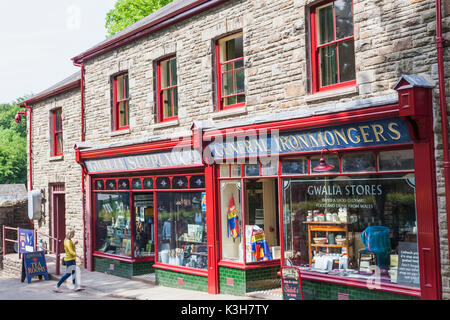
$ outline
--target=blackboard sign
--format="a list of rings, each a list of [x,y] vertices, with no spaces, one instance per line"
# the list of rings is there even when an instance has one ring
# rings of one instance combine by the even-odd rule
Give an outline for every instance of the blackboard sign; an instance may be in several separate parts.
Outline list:
[[[398,277],[397,283],[403,285],[418,287],[420,287],[420,280],[419,261],[418,248],[417,243],[411,242],[399,242],[398,249],[399,260],[398,263]]]
[[[302,292],[300,271],[296,268],[292,267],[284,267],[282,270],[282,280],[283,300],[303,300],[303,296]]]
[[[23,283],[26,277],[29,284],[31,283],[31,279],[37,275],[40,279],[44,276],[46,280],[50,280],[49,277],[44,252],[40,251],[38,252],[24,253],[22,260],[22,275],[21,280]]]

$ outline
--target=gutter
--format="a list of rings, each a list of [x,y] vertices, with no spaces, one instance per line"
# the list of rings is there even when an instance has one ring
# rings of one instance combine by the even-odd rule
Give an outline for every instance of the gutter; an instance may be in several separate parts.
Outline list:
[[[436,38],[437,58],[438,66],[439,86],[440,108],[442,135],[443,153],[444,159],[443,163],[445,184],[446,211],[447,219],[447,233],[449,250],[450,252],[450,232],[449,234],[450,226],[450,158],[449,149],[448,126],[448,121],[445,83],[444,64],[444,56],[443,52],[445,39],[443,38],[442,31],[442,25],[441,0],[436,0]]]
[[[114,38],[91,49],[71,59],[77,63],[82,63],[88,60],[124,45],[137,39],[162,29],[181,21],[201,13],[228,1],[229,0],[199,0],[189,5],[181,8],[145,25]]]

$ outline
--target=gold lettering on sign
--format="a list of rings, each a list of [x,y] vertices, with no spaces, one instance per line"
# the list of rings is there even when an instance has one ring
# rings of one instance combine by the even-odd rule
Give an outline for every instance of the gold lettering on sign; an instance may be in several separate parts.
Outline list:
[[[330,131],[325,131],[324,136],[325,141],[328,146],[333,146],[335,143],[335,138],[332,132]],[[327,138],[331,138],[331,140],[330,140]]]
[[[348,141],[346,136],[344,132],[344,129],[339,130],[335,129],[333,131],[335,135],[337,144],[340,144],[339,138],[346,144],[348,144]]]
[[[383,140],[383,141],[387,141],[387,139],[383,136],[384,130],[383,126],[379,124],[373,124],[372,127],[375,137],[376,141],[378,142],[382,141],[380,140],[380,136]]]
[[[357,139],[353,139],[352,134],[351,136],[351,131],[356,133],[359,131],[355,128],[352,127],[347,130],[347,134],[350,141],[356,144],[360,142],[361,140],[359,136],[355,136],[357,137]]]
[[[390,138],[394,140],[398,140],[402,137],[401,136],[400,132],[396,129],[393,127],[396,126],[398,127],[398,124],[394,122],[390,122],[392,123],[389,123],[388,128],[394,135],[389,134]]]
[[[363,125],[365,126],[359,126],[360,131],[362,136],[365,143],[369,143],[374,141],[371,139],[369,140],[368,138],[370,134],[366,131],[371,128],[367,125]]]
[[[302,144],[309,148],[309,144],[307,140],[304,135],[297,134],[297,138],[299,142],[299,144]]]

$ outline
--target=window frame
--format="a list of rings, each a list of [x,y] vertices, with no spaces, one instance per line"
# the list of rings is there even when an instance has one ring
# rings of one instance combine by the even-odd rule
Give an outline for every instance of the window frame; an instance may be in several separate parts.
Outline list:
[[[52,140],[51,149],[52,149],[51,153],[53,157],[56,157],[61,156],[64,154],[63,149],[63,135],[62,114],[62,107],[54,109],[51,112],[51,119],[52,123],[51,134]],[[57,117],[59,113],[60,130],[57,130],[56,123]],[[60,139],[61,150],[58,150],[58,140]]]
[[[129,104],[130,98],[129,89],[129,72],[123,72],[118,74],[113,77],[113,130],[116,131],[125,130],[130,128],[130,115]],[[120,115],[119,104],[125,102],[126,116],[126,126],[120,126]],[[118,101],[118,79],[122,76],[124,81],[123,85],[124,99]],[[128,91],[126,90],[125,79],[126,75],[128,78]]]
[[[356,60],[355,63],[355,76],[353,80],[342,82],[340,82],[339,65],[339,55],[338,44],[352,39],[355,44],[355,34],[354,11],[354,1],[352,1],[353,34],[351,36],[336,40],[336,22],[335,8],[333,7],[333,26],[334,40],[324,44],[319,44],[318,39],[318,32],[319,28],[317,24],[318,22],[318,15],[317,17],[318,10],[329,5],[333,5],[335,0],[329,0],[310,7],[310,20],[311,42],[311,57],[312,79],[312,93],[338,89],[346,87],[351,87],[356,85]],[[336,63],[337,83],[325,86],[321,85],[320,53],[320,49],[326,47],[336,45]],[[356,56],[356,51],[353,52]]]
[[[173,108],[174,104],[173,90],[175,87],[178,91],[179,84],[178,86],[178,74],[177,55],[172,55],[161,59],[157,61],[156,68],[157,66],[157,88],[158,106],[158,110],[157,119],[159,123],[178,120],[178,107],[179,109],[178,103],[179,101],[177,93],[177,113],[175,116]],[[163,97],[164,91],[168,90],[172,90],[171,99],[172,97],[172,117],[164,117],[164,110]],[[169,83],[170,83],[169,87],[162,88],[162,79],[161,64],[166,61],[168,61],[169,75]],[[170,60],[176,59],[175,66],[176,64],[177,84],[175,85],[171,85],[171,67]]]
[[[246,99],[246,92],[245,88],[243,93],[234,93],[234,87],[233,90],[233,95],[223,96],[222,79],[222,66],[226,64],[233,63],[233,66],[231,71],[234,75],[234,72],[240,70],[244,70],[244,86],[245,86],[245,54],[241,57],[221,62],[221,44],[229,40],[237,38],[241,36],[243,37],[243,33],[244,32],[240,31],[227,36],[222,37],[216,40],[216,71],[217,91],[217,95],[218,111],[221,111],[246,106],[246,102],[242,102],[233,104],[232,105],[224,106],[224,98],[237,97],[243,95]],[[243,66],[240,68],[234,69],[234,63],[238,61],[243,61]],[[233,87],[235,86],[234,79],[235,78],[233,75]],[[229,73],[230,71],[224,72]]]

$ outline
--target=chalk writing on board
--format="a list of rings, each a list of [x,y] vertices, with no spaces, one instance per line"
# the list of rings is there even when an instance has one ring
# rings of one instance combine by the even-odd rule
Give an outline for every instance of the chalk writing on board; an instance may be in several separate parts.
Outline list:
[[[420,287],[419,255],[418,254],[417,243],[409,242],[400,242],[398,248],[399,257],[398,276],[398,283],[404,285]]]

